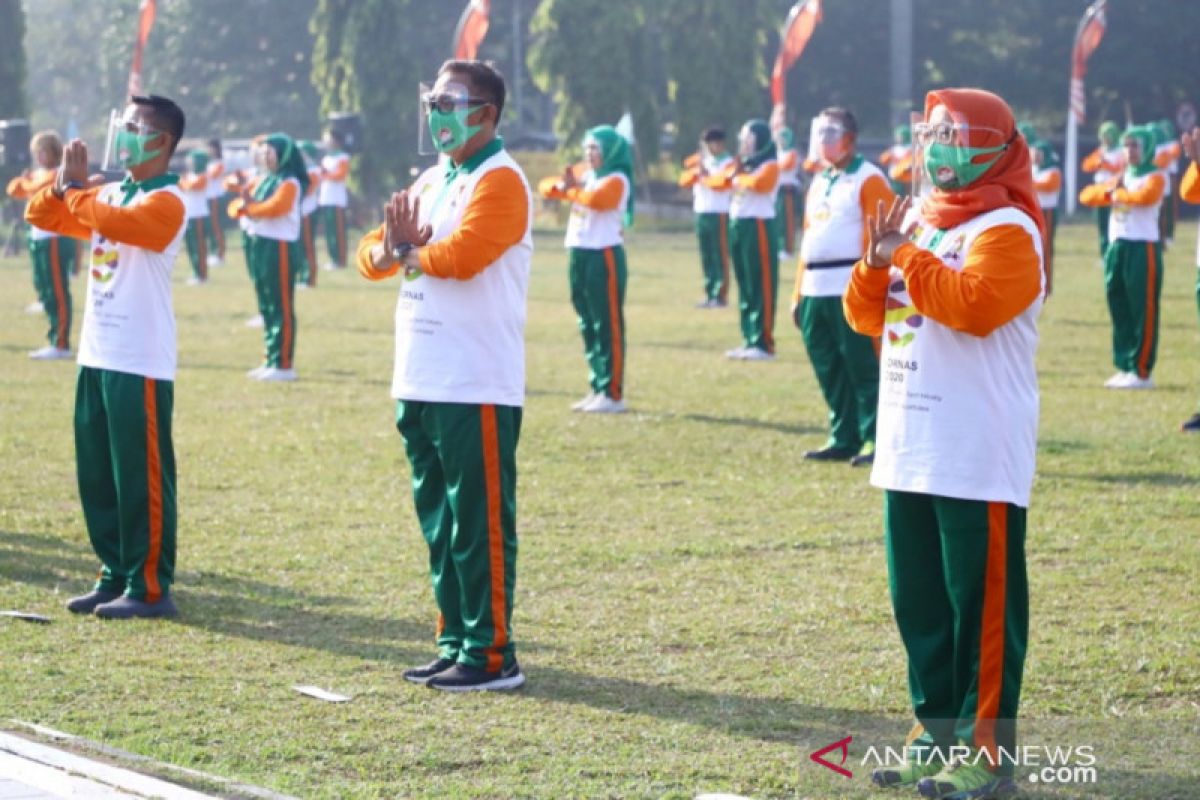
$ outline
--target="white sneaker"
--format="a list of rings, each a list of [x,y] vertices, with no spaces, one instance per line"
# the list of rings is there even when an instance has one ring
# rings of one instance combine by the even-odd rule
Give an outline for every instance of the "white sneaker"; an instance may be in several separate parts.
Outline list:
[[[265,367],[261,373],[257,376],[258,380],[269,382],[289,382],[296,381],[298,377],[294,368],[285,369],[272,367]]]
[[[298,282],[295,287],[297,291],[307,291],[311,287],[305,282]]]
[[[187,279],[186,285],[191,286],[198,286],[203,285],[207,282],[206,279],[200,278],[196,276],[192,276]]]
[[[66,360],[74,357],[70,350],[58,348],[54,346],[48,346],[29,352],[29,358],[35,360]]]
[[[245,326],[249,328],[262,328],[264,325],[264,318],[260,315],[246,319]]]
[[[603,394],[599,394],[590,402],[582,407],[580,410],[586,413],[621,413],[626,412],[627,408],[623,400],[615,400]]]
[[[223,262],[219,255],[215,254],[208,254],[206,261],[207,266],[211,268],[217,268],[223,266]]]
[[[791,252],[784,250],[780,250],[778,253],[778,258],[780,262],[789,261],[793,258],[793,254]]]
[[[24,312],[27,314],[42,314],[45,310],[43,304],[39,301],[35,300],[24,308]]]
[[[757,347],[751,347],[744,350],[741,359],[751,361],[767,361],[775,359],[775,355]]]
[[[1124,388],[1130,377],[1137,377],[1132,373],[1116,372],[1103,384],[1105,388]]]
[[[601,395],[596,392],[592,392],[570,406],[571,410],[576,411],[581,411],[588,405]]]
[[[258,379],[266,369],[270,368],[266,365],[261,365],[248,371],[246,374],[247,378]]]
[[[726,351],[725,357],[729,359],[740,360],[745,360],[748,348],[743,347],[739,347]]]
[[[330,261],[326,261],[322,268],[325,271],[335,271],[343,268],[341,265],[337,265]]]
[[[1127,382],[1118,388],[1140,390],[1146,390],[1156,388],[1153,380],[1149,377],[1143,378],[1131,373]]]

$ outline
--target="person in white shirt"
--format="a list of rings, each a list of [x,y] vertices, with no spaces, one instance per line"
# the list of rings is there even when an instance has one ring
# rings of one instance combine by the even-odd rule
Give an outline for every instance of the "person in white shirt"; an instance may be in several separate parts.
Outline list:
[[[1116,122],[1108,120],[1100,125],[1098,131],[1099,144],[1095,150],[1084,158],[1080,168],[1083,172],[1093,174],[1093,183],[1105,184],[1115,179],[1124,166],[1122,150],[1120,143],[1120,129]],[[1108,229],[1111,206],[1098,206],[1094,209],[1098,232],[1101,265],[1108,245]]]
[[[725,182],[735,163],[726,148],[726,137],[723,129],[712,127],[702,133],[698,152],[690,158],[679,179],[679,186],[692,189],[696,231],[699,247],[704,285],[704,299],[697,304],[697,308],[723,308],[727,306],[730,264],[728,213],[732,194]]]
[[[187,215],[188,226],[185,238],[185,244],[193,272],[192,276],[188,281],[188,285],[201,285],[207,282],[208,257],[207,246],[210,205],[208,201],[208,155],[206,151],[197,149],[188,152],[186,157],[188,168],[179,181],[179,188],[183,191]]]
[[[321,178],[318,190],[318,202],[328,253],[330,260],[323,266],[327,270],[344,269],[347,263],[346,214],[349,196],[346,183],[350,172],[350,155],[344,151],[342,138],[336,131],[327,130],[323,139],[325,154],[320,160]]]
[[[503,78],[489,63],[457,60],[445,62],[431,91],[422,100],[434,146],[446,156],[387,204],[384,225],[362,237],[357,253],[358,272],[371,281],[399,275],[392,396],[397,400],[396,419],[411,467],[414,504],[426,542],[438,609],[437,656],[431,663],[404,671],[405,680],[449,692],[512,690],[526,682],[515,655],[511,623],[516,575],[516,452],[525,394],[524,330],[532,252],[532,195],[521,169],[507,153],[495,131],[506,99]]]
[[[911,200],[896,201],[888,211],[881,204],[869,222],[867,255],[855,265],[843,302],[847,322],[861,334],[883,337],[877,443],[871,483],[885,490],[884,521],[890,589],[896,622],[906,651],[911,704],[918,722],[908,748],[926,749],[902,766],[876,769],[871,777],[878,786],[914,786],[926,798],[988,797],[1015,789],[1016,722],[1028,634],[1028,589],[1025,558],[1026,519],[1034,475],[1039,404],[1035,358],[1043,290],[1041,218],[1032,179],[1029,150],[1016,131],[1011,110],[1000,97],[979,89],[942,89],[926,95],[924,123],[913,127],[920,165],[934,186],[906,214]],[[950,758],[950,747],[967,746],[962,763]]]
[[[68,601],[69,611],[113,618],[174,616],[177,612],[171,593],[176,555],[176,468],[171,426],[177,351],[170,275],[186,231],[186,207],[177,176],[168,172],[169,160],[185,129],[184,112],[168,98],[133,96],[114,138],[115,153],[128,172],[124,182],[105,184],[88,180],[88,147],[77,138],[68,145],[56,184],[36,194],[25,215],[34,226],[79,238],[90,237],[92,254],[79,350],[74,423],[78,484],[87,531],[103,569],[93,591]]]

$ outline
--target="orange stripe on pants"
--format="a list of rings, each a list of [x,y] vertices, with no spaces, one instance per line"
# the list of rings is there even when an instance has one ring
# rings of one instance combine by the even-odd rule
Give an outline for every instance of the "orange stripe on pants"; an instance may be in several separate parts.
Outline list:
[[[607,277],[609,314],[610,318],[612,363],[612,373],[608,390],[608,396],[615,400],[621,400],[623,392],[623,338],[620,326],[620,317],[617,266],[612,248],[605,248],[604,253]]]
[[[1156,271],[1154,242],[1147,242],[1147,276],[1145,310],[1142,338],[1142,344],[1138,359],[1138,376],[1144,379],[1149,377],[1149,363],[1154,343],[1153,338],[1156,320],[1156,306],[1155,289],[1157,276]]]
[[[794,234],[795,230],[794,223],[794,197],[792,191],[784,189],[783,197],[785,212],[785,250],[790,253],[794,251]]]
[[[309,265],[309,271],[308,284],[310,288],[315,288],[317,284],[317,278],[318,266],[316,254],[311,214],[302,216],[302,233],[305,250],[305,255]]]
[[[280,368],[289,370],[292,366],[292,340],[293,336],[291,299],[289,295],[289,256],[287,242],[279,241],[279,266],[280,296],[282,308],[282,335],[280,359]]]
[[[988,503],[988,546],[981,625],[977,703],[975,727],[975,746],[987,751],[993,765],[999,762],[995,731],[1003,684],[1004,645],[1005,641],[1007,538],[1007,504]]]
[[[770,255],[770,248],[767,236],[766,221],[758,218],[757,223],[759,246],[759,253],[763,301],[763,316],[762,323],[764,344],[768,353],[774,353],[773,329],[774,311],[773,305],[774,301],[771,284]]]
[[[55,236],[50,239],[49,256],[51,274],[57,310],[57,316],[56,347],[63,350],[69,349],[69,334],[67,306],[61,271],[59,248],[59,237]]]
[[[149,522],[149,546],[143,569],[143,575],[146,587],[146,602],[151,603],[159,601],[162,595],[157,576],[157,569],[161,551],[163,524],[163,503],[161,481],[161,466],[157,417],[156,383],[154,379],[146,378],[144,382],[144,403],[146,419],[146,437]]]
[[[338,266],[342,267],[346,266],[347,259],[345,233],[345,208],[338,207],[335,212],[338,259]]]
[[[198,272],[200,280],[207,280],[207,237],[205,228],[206,218],[200,217],[195,219],[197,243],[198,265]]]
[[[1045,283],[1047,296],[1053,289],[1053,245],[1052,238],[1055,209],[1042,208],[1045,231],[1043,237],[1043,248]]]
[[[506,622],[507,606],[505,579],[504,539],[501,516],[501,482],[499,445],[495,405],[482,405],[481,413],[482,448],[486,494],[493,639],[492,645],[486,649],[486,669],[490,672],[499,672],[504,665],[501,650],[509,641]]]
[[[719,244],[722,269],[722,284],[718,299],[723,303],[727,303],[728,290],[730,279],[730,258],[728,238],[728,214],[723,213],[718,216],[720,220],[719,229]]]

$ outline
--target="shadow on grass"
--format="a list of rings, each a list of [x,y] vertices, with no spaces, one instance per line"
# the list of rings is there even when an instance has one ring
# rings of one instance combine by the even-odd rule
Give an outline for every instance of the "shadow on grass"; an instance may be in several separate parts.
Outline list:
[[[826,429],[808,425],[778,422],[740,417],[723,417],[704,414],[697,414],[692,413],[678,415],[666,413],[665,418],[676,418],[709,424],[730,426],[772,431],[795,435],[811,435],[827,433]]]
[[[1039,471],[1041,477],[1091,482],[1109,485],[1145,485],[1166,488],[1200,486],[1200,475],[1159,472],[1135,473],[1072,473],[1048,471]]]

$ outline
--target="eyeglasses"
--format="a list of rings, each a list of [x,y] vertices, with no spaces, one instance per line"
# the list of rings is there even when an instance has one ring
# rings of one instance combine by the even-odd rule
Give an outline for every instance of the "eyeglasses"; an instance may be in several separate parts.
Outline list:
[[[835,141],[844,136],[846,132],[845,128],[839,125],[829,125],[819,127],[816,132],[817,137],[820,141],[827,142]]]
[[[483,98],[445,94],[435,95],[427,93],[420,97],[423,109],[426,114],[435,109],[442,113],[451,113],[457,108],[473,105],[478,106],[492,104],[489,100]]]
[[[161,133],[158,129],[154,128],[144,121],[133,116],[121,118],[120,125],[125,131],[143,136]]]
[[[956,140],[965,141],[967,128],[965,125],[944,122],[936,124],[924,123],[916,123],[912,129],[913,141],[922,146],[934,143],[946,145],[954,143]]]

